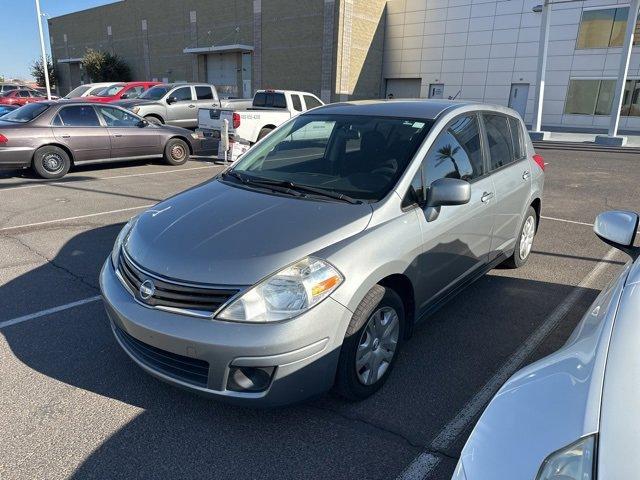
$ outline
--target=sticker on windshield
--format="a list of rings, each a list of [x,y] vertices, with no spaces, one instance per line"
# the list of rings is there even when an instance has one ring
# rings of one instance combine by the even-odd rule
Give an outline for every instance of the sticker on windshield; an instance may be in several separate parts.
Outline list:
[[[414,127],[412,128],[421,129],[423,126],[424,128],[425,123],[423,122],[414,122],[412,126]]]

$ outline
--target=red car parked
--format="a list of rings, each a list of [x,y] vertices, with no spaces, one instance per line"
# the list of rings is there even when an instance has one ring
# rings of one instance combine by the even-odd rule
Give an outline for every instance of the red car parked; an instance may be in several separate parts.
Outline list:
[[[0,104],[15,105],[23,106],[28,103],[39,102],[47,99],[46,95],[43,95],[36,91],[31,89],[20,89],[16,90],[10,90],[1,94],[0,95]]]
[[[151,87],[159,84],[161,82],[128,82],[124,83],[118,83],[104,89],[96,95],[84,97],[82,101],[89,101],[107,103],[120,100],[137,98],[138,96]]]

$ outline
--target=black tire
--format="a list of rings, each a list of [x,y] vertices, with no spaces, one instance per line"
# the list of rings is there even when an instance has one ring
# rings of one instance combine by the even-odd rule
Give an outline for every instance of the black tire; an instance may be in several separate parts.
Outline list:
[[[272,131],[274,129],[265,127],[261,129],[257,138],[257,142],[258,141],[260,140]]]
[[[402,343],[405,325],[405,313],[403,303],[399,295],[390,289],[376,284],[367,294],[361,302],[355,312],[348,327],[341,350],[337,369],[334,390],[343,397],[352,401],[359,401],[372,395],[381,388],[390,374],[396,361]],[[360,348],[365,346],[369,337],[367,329],[374,316],[379,312],[389,311],[388,309],[395,311],[398,319],[397,338],[395,349],[382,374],[370,384],[365,383],[367,369],[363,367],[359,371],[357,365],[357,355]],[[383,350],[388,354],[384,344],[379,342],[376,347],[375,342],[371,354],[378,350]]]
[[[41,177],[47,179],[58,179],[63,177],[69,170],[71,166],[71,160],[66,151],[59,147],[53,146],[43,146],[36,150],[32,162],[32,166],[35,172]]]
[[[189,147],[185,141],[178,138],[171,138],[166,144],[164,150],[164,159],[168,164],[176,166],[185,164],[189,159]]]
[[[503,266],[510,268],[519,268],[525,264],[530,256],[531,250],[531,246],[526,252],[526,256],[521,254],[522,251],[520,247],[525,240],[523,234],[528,221],[533,223],[533,235],[534,237],[537,230],[537,221],[538,223],[537,215],[533,207],[530,206],[525,215],[519,232],[514,250],[513,255],[503,262]],[[530,241],[533,242],[533,236]]]
[[[149,115],[144,117],[144,119],[148,121],[151,124],[159,125],[163,125],[164,123],[164,121],[160,118],[156,116],[152,115]]]

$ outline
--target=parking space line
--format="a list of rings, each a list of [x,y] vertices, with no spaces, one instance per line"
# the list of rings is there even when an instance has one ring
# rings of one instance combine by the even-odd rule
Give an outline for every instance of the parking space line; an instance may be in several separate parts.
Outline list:
[[[543,216],[539,217],[546,220],[549,220],[561,222],[574,224],[593,227],[595,225],[592,223],[588,223],[570,220],[553,217]]]
[[[95,295],[97,296],[90,297],[80,300],[63,305],[58,306],[37,312],[12,319],[0,322],[0,328],[7,327],[45,316],[90,303],[97,301],[101,299],[101,295]]]
[[[8,191],[12,191],[26,189],[39,188],[54,185],[63,185],[67,183],[75,183],[93,181],[97,181],[115,179],[165,174],[214,168],[219,165],[210,165],[208,166],[187,168],[167,170],[156,172],[147,172],[141,173],[120,175],[105,177],[85,178],[77,180],[73,180],[70,176],[68,181],[58,182],[53,182],[41,181],[31,185],[15,187],[0,188],[0,193]]]
[[[612,248],[606,254],[580,282],[571,292],[550,314],[544,321],[521,345],[479,391],[469,400],[452,420],[444,426],[431,443],[428,450],[435,451],[444,451],[451,447],[457,439],[470,425],[503,384],[519,369],[522,364],[539,346],[549,334],[561,321],[585,293],[586,289],[590,288],[617,254],[617,250]],[[398,476],[396,480],[410,480],[425,479],[433,472],[440,462],[440,458],[428,452],[423,452]]]
[[[81,219],[94,217],[98,216],[131,211],[145,209],[151,207],[156,204],[148,204],[146,205],[126,208],[96,213],[64,218],[51,220],[20,225],[16,226],[6,227],[0,228],[0,232],[45,225],[50,224]]]

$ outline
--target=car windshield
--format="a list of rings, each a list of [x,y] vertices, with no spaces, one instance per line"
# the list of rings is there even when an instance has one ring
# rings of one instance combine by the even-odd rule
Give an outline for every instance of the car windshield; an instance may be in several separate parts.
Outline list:
[[[168,91],[172,88],[168,86],[154,86],[143,93],[137,98],[143,99],[158,100],[165,96]]]
[[[6,97],[11,95],[9,94],[11,94],[17,90],[10,90],[0,93],[1,98],[2,97]]]
[[[299,116],[283,125],[243,156],[232,170],[248,186],[262,182],[286,182],[302,188],[309,187],[334,194],[342,194],[354,199],[372,202],[379,201],[391,190],[405,170],[433,123],[429,120],[388,117],[308,114]]]
[[[125,87],[121,84],[117,84],[112,86],[105,88],[97,93],[96,96],[103,97],[108,97],[116,95]]]
[[[17,123],[25,123],[34,119],[48,109],[50,105],[46,103],[30,103],[8,113],[2,117],[2,121],[7,121]]]
[[[65,94],[64,98],[74,98],[79,97],[84,93],[91,87],[86,85],[82,85],[78,87],[77,87],[70,92],[66,95]]]

